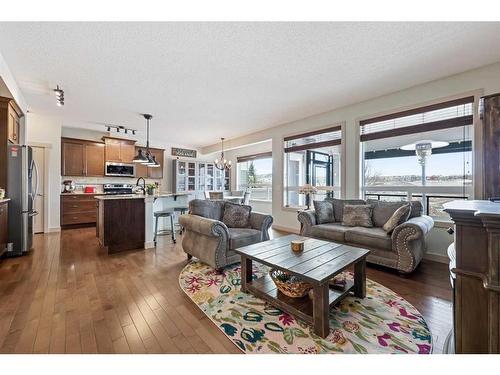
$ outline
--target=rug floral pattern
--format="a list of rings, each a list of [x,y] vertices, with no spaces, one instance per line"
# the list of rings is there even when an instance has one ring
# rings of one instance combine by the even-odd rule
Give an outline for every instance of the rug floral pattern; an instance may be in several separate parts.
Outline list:
[[[218,327],[245,353],[400,353],[429,354],[432,349],[431,334],[423,317],[411,304],[387,288],[371,280],[367,280],[367,297],[363,299],[348,297],[330,312],[330,334],[325,340],[313,333],[312,327],[307,324],[253,296],[240,291],[241,275],[239,265],[229,266],[222,272],[218,272],[200,262],[193,261],[187,264],[180,274],[179,280],[181,288]],[[267,271],[267,267],[254,264],[253,278],[261,277]],[[348,278],[353,276],[347,273]]]

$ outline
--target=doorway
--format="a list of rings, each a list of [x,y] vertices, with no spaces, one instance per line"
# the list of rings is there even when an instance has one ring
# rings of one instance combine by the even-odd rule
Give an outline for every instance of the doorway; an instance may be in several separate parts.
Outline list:
[[[36,164],[38,168],[37,180],[38,191],[34,201],[34,209],[39,213],[34,218],[33,227],[34,233],[44,233],[45,203],[45,148],[36,146],[32,146],[32,151],[33,159]]]

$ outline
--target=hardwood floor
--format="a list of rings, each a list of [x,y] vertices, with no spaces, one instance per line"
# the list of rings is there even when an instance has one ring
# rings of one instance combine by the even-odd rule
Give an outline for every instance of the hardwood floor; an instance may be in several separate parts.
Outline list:
[[[130,252],[108,256],[98,245],[93,227],[34,236],[34,249],[28,256],[0,261],[0,353],[239,353],[238,349],[219,330],[184,294],[178,286],[178,274],[187,261],[179,242],[175,245],[171,244],[168,237],[160,237],[158,249]],[[446,265],[425,261],[409,278],[403,278],[386,270],[368,267],[367,276],[397,292],[413,304],[424,316],[434,336],[434,353],[440,353],[446,336],[451,326],[451,293]]]

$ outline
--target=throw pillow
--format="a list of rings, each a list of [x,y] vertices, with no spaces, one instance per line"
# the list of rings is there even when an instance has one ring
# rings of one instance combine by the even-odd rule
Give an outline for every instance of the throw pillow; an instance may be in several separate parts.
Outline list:
[[[397,209],[389,219],[383,226],[383,230],[389,234],[399,225],[406,221],[409,218],[411,209],[411,205],[409,203]]]
[[[251,206],[237,204],[226,202],[222,221],[230,228],[248,228],[249,224],[250,216],[252,208]]]
[[[342,222],[343,216],[343,210],[345,205],[362,205],[367,203],[363,200],[357,199],[346,200],[342,199],[330,198],[325,198],[325,200],[332,202],[334,209],[334,213],[335,221],[338,222]]]
[[[313,201],[316,217],[317,224],[319,224],[330,223],[335,221],[333,204],[329,201],[315,201],[317,200]]]
[[[371,205],[350,205],[346,204],[343,208],[343,216],[342,225],[347,226],[373,227],[372,217],[372,213],[373,209]]]

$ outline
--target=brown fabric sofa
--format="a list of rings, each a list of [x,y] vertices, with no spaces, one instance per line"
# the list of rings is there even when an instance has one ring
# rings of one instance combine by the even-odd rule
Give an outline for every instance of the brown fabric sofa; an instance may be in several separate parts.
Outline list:
[[[335,221],[330,223],[317,224],[315,210],[310,210],[299,212],[298,219],[301,224],[301,234],[307,236],[351,245],[372,250],[366,260],[372,263],[392,268],[404,273],[410,273],[416,268],[426,252],[426,237],[435,224],[432,218],[422,214],[422,204],[417,201],[412,201],[410,217],[407,221],[397,226],[390,235],[381,228],[397,209],[408,202],[388,202],[372,200],[348,200],[332,199]],[[344,204],[371,204],[373,208],[372,217],[374,228],[342,226],[343,208]]]
[[[240,256],[233,251],[234,249],[255,243],[261,242],[269,239],[269,229],[273,221],[272,216],[251,211],[249,224],[249,228],[229,228],[222,221],[226,202],[222,201],[211,201],[196,199],[189,202],[189,214],[179,216],[179,223],[184,229],[184,233],[182,243],[183,250],[187,253],[189,258],[193,256],[216,269],[222,268],[226,266],[240,261]]]

